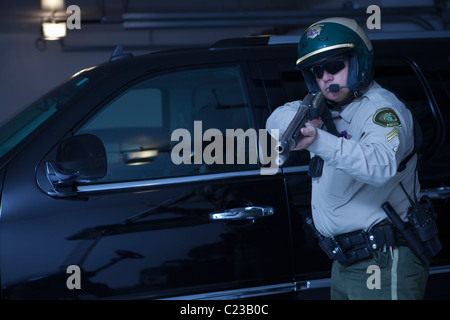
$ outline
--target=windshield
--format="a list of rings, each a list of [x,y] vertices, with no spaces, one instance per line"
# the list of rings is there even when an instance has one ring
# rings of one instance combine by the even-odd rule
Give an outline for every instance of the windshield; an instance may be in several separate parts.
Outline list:
[[[90,68],[82,71],[73,76],[67,81],[26,108],[0,127],[0,159],[9,151],[19,144],[25,138],[49,118],[58,111],[64,108],[67,103],[93,84],[93,80],[99,77],[99,72],[94,71]]]

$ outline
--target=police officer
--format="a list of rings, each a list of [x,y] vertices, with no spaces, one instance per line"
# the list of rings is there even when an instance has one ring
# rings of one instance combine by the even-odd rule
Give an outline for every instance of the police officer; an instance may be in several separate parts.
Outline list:
[[[411,113],[393,93],[383,88],[373,80],[373,50],[369,38],[354,20],[345,18],[329,18],[313,24],[304,33],[299,41],[297,66],[302,72],[309,91],[322,92],[331,110],[337,134],[329,133],[321,120],[310,121],[301,130],[303,137],[297,145],[296,150],[308,149],[310,153],[324,160],[318,174],[312,177],[312,192],[311,207],[314,224],[319,233],[326,239],[341,239],[340,245],[346,244],[346,255],[350,260],[335,258],[336,250],[328,254],[333,260],[331,278],[331,299],[423,299],[429,267],[422,263],[403,242],[399,240],[381,204],[388,201],[404,221],[409,207],[408,196],[417,195],[420,188],[416,172],[416,154],[409,159],[404,170],[398,170],[400,163],[412,153],[414,148],[413,121]],[[294,101],[277,108],[267,120],[267,129],[278,128],[281,135],[293,117],[301,101]],[[359,238],[372,239],[366,246],[354,245]]]

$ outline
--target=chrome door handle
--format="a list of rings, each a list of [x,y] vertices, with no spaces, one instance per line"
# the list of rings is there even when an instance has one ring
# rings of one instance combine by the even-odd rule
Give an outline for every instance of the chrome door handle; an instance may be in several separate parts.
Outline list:
[[[249,206],[237,208],[227,209],[220,212],[215,212],[210,214],[209,217],[210,220],[253,220],[257,218],[274,215],[274,211],[273,207],[267,206]]]

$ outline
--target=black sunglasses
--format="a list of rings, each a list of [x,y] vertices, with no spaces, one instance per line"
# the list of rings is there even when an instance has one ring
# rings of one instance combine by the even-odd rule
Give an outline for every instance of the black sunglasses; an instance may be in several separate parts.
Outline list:
[[[347,58],[342,58],[340,59],[332,60],[319,65],[315,65],[309,69],[315,78],[320,79],[323,77],[324,71],[326,71],[331,74],[335,74],[342,70],[345,66],[344,61],[349,59]]]

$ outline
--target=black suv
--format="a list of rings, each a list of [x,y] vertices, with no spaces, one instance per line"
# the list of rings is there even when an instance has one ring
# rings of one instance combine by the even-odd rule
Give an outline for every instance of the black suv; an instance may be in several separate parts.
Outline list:
[[[306,151],[293,153],[284,167],[274,174],[263,174],[261,168],[268,165],[250,132],[262,140],[266,120],[274,109],[288,101],[302,99],[307,93],[303,78],[295,66],[298,37],[257,37],[221,41],[210,48],[161,52],[135,57],[118,49],[108,63],[81,71],[66,82],[34,103],[0,129],[1,246],[0,251],[2,299],[175,299],[328,298],[330,261],[318,246],[312,232],[305,226],[304,218],[310,215],[310,179],[307,174],[309,155]],[[373,39],[376,61],[375,81],[398,94],[419,117],[424,133],[420,177],[422,192],[432,198],[439,213],[438,224],[443,248],[432,262],[427,298],[449,298],[450,271],[449,232],[450,147],[446,131],[450,117],[449,85],[450,81],[449,54],[450,38],[447,34],[411,39]]]

